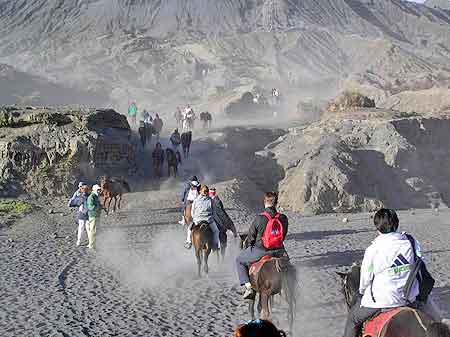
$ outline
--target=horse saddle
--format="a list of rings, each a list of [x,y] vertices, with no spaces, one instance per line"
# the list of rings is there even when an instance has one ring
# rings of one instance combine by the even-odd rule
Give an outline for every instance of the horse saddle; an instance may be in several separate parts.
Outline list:
[[[369,321],[366,321],[364,325],[362,337],[380,337],[384,335],[389,324],[397,316],[401,314],[409,313],[413,317],[415,316],[417,320],[419,325],[423,328],[425,334],[426,329],[423,320],[424,318],[420,315],[418,311],[412,308],[408,307],[400,307],[390,310],[384,311],[377,315]]]
[[[208,222],[204,221],[201,222],[197,224],[193,224],[192,229],[192,230],[196,229],[194,230],[202,230],[209,229],[210,227]]]
[[[285,256],[281,257],[273,257],[268,255],[264,255],[259,261],[252,263],[249,269],[249,272],[250,278],[254,281],[251,283],[258,284],[258,282],[259,274],[262,268],[266,263],[270,261],[274,261],[278,272],[282,272],[287,271],[290,265],[290,263],[289,258]]]

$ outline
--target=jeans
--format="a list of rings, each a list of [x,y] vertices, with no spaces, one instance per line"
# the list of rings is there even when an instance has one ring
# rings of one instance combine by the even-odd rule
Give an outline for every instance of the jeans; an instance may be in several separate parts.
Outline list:
[[[236,263],[237,271],[239,279],[241,285],[250,282],[249,275],[249,268],[251,264],[260,260],[264,255],[277,256],[284,254],[284,250],[266,250],[262,248],[254,246],[256,247],[250,247],[244,250],[238,255],[236,259]]]
[[[220,246],[220,242],[219,237],[220,232],[217,225],[213,220],[209,225],[212,231],[213,235],[213,244],[215,247],[219,247]],[[193,224],[190,224],[187,229],[187,237],[186,242],[188,243],[192,243],[192,228]]]
[[[363,323],[376,315],[381,312],[381,309],[375,308],[371,308],[361,307],[361,297],[359,297],[355,304],[350,310],[346,322],[344,337],[357,337],[359,334]]]

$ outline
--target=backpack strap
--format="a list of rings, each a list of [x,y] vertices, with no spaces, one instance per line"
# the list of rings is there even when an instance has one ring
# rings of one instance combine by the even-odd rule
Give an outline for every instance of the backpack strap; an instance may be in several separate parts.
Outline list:
[[[260,213],[260,215],[266,217],[269,221],[273,218],[272,217],[267,211],[263,211],[265,212]]]
[[[410,235],[405,233],[406,236],[412,247],[414,256],[414,263],[407,280],[404,291],[404,297],[406,301],[410,304],[409,301],[409,297],[415,280],[416,280],[420,283],[421,282],[420,273],[421,266],[423,262],[417,255],[416,250],[415,239]]]

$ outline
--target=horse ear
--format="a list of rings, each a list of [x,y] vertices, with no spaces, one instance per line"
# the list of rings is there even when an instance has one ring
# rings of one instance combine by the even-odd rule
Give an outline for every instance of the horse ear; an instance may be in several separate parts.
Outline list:
[[[336,274],[342,278],[340,279],[343,279],[344,280],[347,276],[349,274],[345,273],[336,271]]]

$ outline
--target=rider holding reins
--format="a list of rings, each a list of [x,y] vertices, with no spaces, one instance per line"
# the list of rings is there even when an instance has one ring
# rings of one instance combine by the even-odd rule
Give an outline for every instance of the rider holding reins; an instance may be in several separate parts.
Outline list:
[[[247,239],[250,246],[242,251],[236,259],[237,270],[241,287],[245,285],[246,290],[244,294],[244,299],[254,298],[255,292],[252,288],[249,277],[249,268],[251,264],[258,261],[263,257],[267,255],[274,257],[280,257],[287,255],[283,243],[288,231],[288,218],[283,214],[278,213],[276,208],[278,200],[278,195],[274,192],[266,192],[264,198],[264,205],[265,209],[263,213],[259,214],[249,229]],[[267,229],[271,232],[269,233],[265,230]]]
[[[213,243],[214,249],[220,249],[219,235],[220,233],[216,223],[215,222],[213,216],[212,202],[209,196],[209,189],[206,185],[202,185],[200,189],[200,193],[198,197],[193,201],[192,206],[192,214],[193,224],[189,225],[188,230],[187,241],[185,247],[189,249],[192,245],[192,225],[198,225],[203,222],[208,223],[213,233]]]

